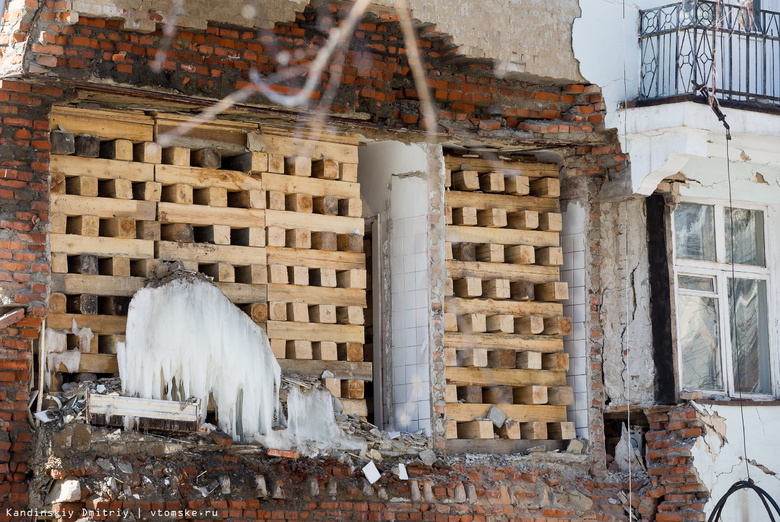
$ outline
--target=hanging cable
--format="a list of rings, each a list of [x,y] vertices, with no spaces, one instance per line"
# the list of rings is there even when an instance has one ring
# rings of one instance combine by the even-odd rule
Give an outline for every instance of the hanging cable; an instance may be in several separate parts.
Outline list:
[[[628,477],[629,483],[628,508],[629,522],[633,522],[633,471],[632,467],[633,455],[633,447],[631,443],[631,414],[630,385],[631,373],[629,368],[628,357],[630,349],[631,324],[629,310],[628,286],[629,282],[629,239],[628,198],[624,203],[625,207],[624,211],[625,261],[624,275],[625,279],[625,294],[624,298],[626,327],[625,348],[621,347],[621,354],[625,370],[624,387],[626,399],[627,411],[626,417],[628,438],[627,442],[628,462]],[[623,133],[624,143],[627,143],[627,114],[626,107],[628,99],[625,34],[626,22],[626,1],[622,0],[622,4],[623,52],[623,76],[624,104]],[[627,166],[624,160],[624,172]]]

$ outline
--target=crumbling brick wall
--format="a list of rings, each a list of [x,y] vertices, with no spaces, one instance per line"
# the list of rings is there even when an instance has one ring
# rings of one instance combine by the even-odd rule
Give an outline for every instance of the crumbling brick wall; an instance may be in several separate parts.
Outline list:
[[[437,521],[508,520],[529,521],[615,521],[628,519],[617,495],[628,488],[623,477],[601,481],[588,475],[588,456],[568,454],[548,455],[543,453],[517,458],[487,457],[471,464],[464,458],[442,458],[429,467],[413,457],[393,457],[377,464],[383,475],[374,485],[369,484],[356,464],[343,458],[297,459],[268,455],[262,450],[246,451],[209,445],[185,446],[174,441],[148,440],[139,446],[142,435],[127,433],[113,438],[109,430],[76,424],[54,432],[43,430],[38,445],[52,449],[36,452],[41,461],[33,485],[34,492],[50,479],[80,479],[81,499],[53,506],[65,520],[79,518],[67,516],[67,511],[96,520],[121,520],[121,512],[127,510],[137,519],[158,510],[191,511],[176,518],[190,520],[234,519],[239,520],[433,520]],[[409,479],[404,481],[390,470],[397,462],[406,463]],[[108,477],[118,477],[123,482],[111,492]],[[206,497],[197,488],[206,487]],[[34,496],[35,508],[41,497]],[[131,493],[120,493],[126,486]],[[257,487],[260,476],[264,486]]]
[[[694,407],[689,402],[669,409],[658,409],[649,413],[650,431],[646,434],[647,448],[647,466],[651,481],[640,509],[643,516],[662,522],[689,522],[706,520],[703,509],[708,497],[709,493],[699,478],[693,463],[691,449],[702,432],[703,425]]]
[[[166,44],[161,28],[147,34],[123,28],[120,20],[73,17],[64,2],[12,1],[6,10],[1,68],[6,78],[0,85],[2,120],[0,195],[3,225],[0,272],[2,290],[27,309],[28,318],[2,333],[3,358],[0,368],[3,395],[0,400],[0,501],[27,504],[24,481],[30,432],[27,421],[28,386],[33,349],[46,308],[48,262],[45,255],[48,218],[48,106],[54,101],[62,105],[73,99],[73,91],[64,92],[59,85],[85,93],[100,92],[129,96],[128,104],[184,101],[198,108],[247,84],[250,67],[266,75],[281,70],[270,36],[231,27],[210,26],[204,31],[179,31],[172,40],[159,72],[152,68],[158,50]],[[625,168],[615,132],[603,129],[604,105],[597,86],[541,84],[496,75],[486,63],[460,59],[448,36],[427,25],[420,36],[430,86],[437,104],[440,130],[456,139],[459,133],[495,144],[527,143],[559,150],[569,176],[587,175],[614,178]],[[411,131],[405,135],[422,140],[419,95],[410,73],[397,14],[379,13],[361,24],[341,69],[342,81],[331,108],[340,127],[357,126],[368,136],[387,136],[400,129]],[[323,40],[316,26],[314,9],[309,7],[292,23],[275,26],[276,43],[289,51],[302,50],[305,58],[290,63],[305,67]],[[590,363],[593,387],[591,410],[593,466],[603,470],[603,445],[599,417],[604,405],[599,382],[600,366],[599,342],[593,342]],[[312,96],[315,107],[323,97],[332,75],[325,73]],[[578,520],[573,514],[538,511],[532,516]],[[593,486],[591,494],[607,499],[609,488],[622,489],[621,485]],[[432,517],[431,509],[409,508],[409,518]],[[598,307],[598,277],[590,288],[591,307]],[[430,348],[438,357],[432,366],[443,372],[441,345]],[[334,20],[344,15],[345,8],[329,7]],[[443,389],[435,390],[433,400],[443,402]],[[598,212],[592,214],[590,227],[598,228]],[[270,110],[269,114],[293,119],[291,114]],[[484,509],[475,507],[470,516],[485,516]],[[296,92],[295,84],[277,89],[289,93]],[[599,336],[596,312],[592,336]],[[432,518],[458,514],[455,507],[451,513],[439,513]]]
[[[39,337],[42,319],[45,315],[49,266],[46,251],[46,228],[48,221],[48,158],[49,154],[48,111],[52,96],[61,96],[63,90],[5,80],[0,82],[0,115],[2,122],[0,129],[0,309],[23,308],[26,315],[21,321],[0,330],[0,506],[24,506],[27,502],[27,487],[25,483],[32,436],[27,411],[32,374],[33,350]]]

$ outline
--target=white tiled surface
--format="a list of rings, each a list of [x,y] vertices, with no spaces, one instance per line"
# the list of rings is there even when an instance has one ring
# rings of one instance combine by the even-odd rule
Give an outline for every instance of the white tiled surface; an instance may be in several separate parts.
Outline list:
[[[413,432],[423,428],[430,434],[430,378],[428,340],[428,327],[430,308],[428,295],[429,287],[429,274],[427,244],[427,215],[422,215],[393,218],[390,249],[391,254],[392,336],[392,375],[393,421],[395,429]]]
[[[588,433],[587,403],[588,399],[586,374],[587,368],[586,312],[587,308],[585,285],[585,237],[579,222],[567,227],[567,217],[572,217],[564,215],[564,231],[573,233],[561,236],[561,242],[564,258],[564,264],[561,271],[561,279],[569,284],[570,299],[564,303],[564,315],[572,318],[572,335],[564,338],[564,349],[569,355],[570,368],[567,377],[567,385],[574,388],[574,404],[567,407],[569,419],[574,421],[578,436],[587,437]]]

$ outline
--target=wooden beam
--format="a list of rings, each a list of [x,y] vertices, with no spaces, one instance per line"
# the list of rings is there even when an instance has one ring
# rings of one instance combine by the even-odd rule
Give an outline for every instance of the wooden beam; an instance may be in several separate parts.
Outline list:
[[[554,232],[550,232],[531,230],[518,230],[502,228],[468,227],[448,226],[445,233],[446,240],[453,243],[466,242],[511,245],[527,245],[536,247],[559,246],[559,235]]]
[[[478,368],[468,368],[452,367],[447,369],[445,374],[448,383],[464,385],[477,385],[481,386],[500,385],[514,386],[515,387],[536,385],[543,386],[566,386],[565,372],[557,371],[506,369]]]
[[[508,419],[509,418],[519,422],[527,422],[533,420],[548,422],[557,422],[566,420],[566,406],[500,404],[495,406],[506,414]],[[486,417],[492,404],[472,404],[446,403],[446,416],[460,422],[465,422],[470,421],[476,418]]]
[[[497,334],[467,334],[460,332],[448,332],[445,336],[444,343],[445,347],[461,350],[471,349],[475,346],[486,349],[498,349],[520,351],[532,350],[544,353],[563,351],[563,340],[558,337],[513,335]]]
[[[373,380],[372,364],[368,362],[331,361],[309,360],[295,360],[284,359],[278,360],[283,374],[298,374],[305,377],[320,378],[324,371],[329,371],[338,379],[345,379],[369,381]]]
[[[52,155],[50,162],[50,172],[62,172],[68,176],[87,176],[102,179],[122,179],[134,182],[154,181],[154,166],[150,164],[99,158],[90,158],[75,156]]]

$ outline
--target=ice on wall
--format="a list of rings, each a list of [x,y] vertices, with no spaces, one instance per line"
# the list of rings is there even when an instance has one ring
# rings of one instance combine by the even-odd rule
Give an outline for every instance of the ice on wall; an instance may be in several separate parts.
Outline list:
[[[77,350],[67,350],[67,339],[66,332],[62,332],[47,328],[45,335],[46,344],[45,348],[46,352],[46,367],[44,372],[46,389],[51,387],[51,375],[53,371],[59,371],[60,366],[64,365],[69,372],[77,372],[80,365],[81,351]]]
[[[275,415],[279,414],[280,367],[274,357],[266,334],[244,313],[236,307],[215,286],[194,277],[174,279],[157,288],[147,287],[137,292],[129,306],[125,346],[117,346],[118,365],[124,394],[146,398],[184,401],[192,396],[201,399],[201,422],[205,421],[206,411],[210,395],[216,403],[219,427],[238,441],[272,435]]]
[[[287,419],[288,426],[286,430],[275,431],[268,437],[256,437],[257,442],[279,449],[295,449],[304,455],[311,456],[336,450],[353,450],[364,451],[366,447],[365,441],[359,438],[346,436],[335,421],[332,394],[326,389],[312,389],[303,393],[298,387],[292,386],[289,390],[287,401]]]

